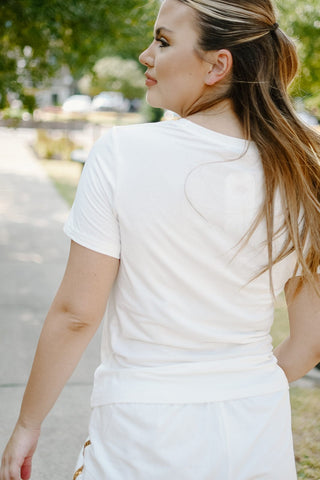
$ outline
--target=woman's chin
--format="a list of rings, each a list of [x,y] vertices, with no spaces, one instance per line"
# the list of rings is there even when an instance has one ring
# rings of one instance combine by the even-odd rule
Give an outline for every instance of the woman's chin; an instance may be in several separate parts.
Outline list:
[[[147,104],[151,107],[156,108],[160,108],[164,109],[164,107],[160,104],[156,102],[152,102],[147,99],[146,100]]]
[[[168,108],[158,99],[154,97],[156,96],[151,93],[153,92],[147,91],[146,97],[146,101],[148,105],[154,108],[159,108],[164,109]]]
[[[159,108],[164,110],[168,110],[173,112],[180,116],[180,113],[176,110],[178,110],[176,106],[170,105],[169,103],[161,101],[161,100],[156,98],[155,95],[153,95],[151,91],[148,91],[146,95],[146,101],[148,105],[154,108]]]

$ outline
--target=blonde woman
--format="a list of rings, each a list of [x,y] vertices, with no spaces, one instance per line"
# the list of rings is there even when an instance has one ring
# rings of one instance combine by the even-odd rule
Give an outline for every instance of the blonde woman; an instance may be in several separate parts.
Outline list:
[[[296,476],[291,430],[288,382],[298,379],[320,361],[319,284],[317,274],[320,256],[320,193],[319,137],[300,122],[291,106],[286,90],[298,67],[295,47],[277,24],[270,0],[164,0],[156,21],[153,42],[139,57],[146,68],[147,101],[153,106],[172,110],[182,116],[178,121],[114,128],[95,144],[85,168],[65,231],[71,238],[71,249],[64,279],[45,321],[17,424],[3,455],[0,480],[28,479],[41,425],[98,326],[107,307],[107,316],[103,335],[101,364],[96,371],[91,402],[93,408],[88,437],[73,478],[81,480],[295,480]],[[273,353],[270,335],[274,296],[285,289],[289,306],[290,336]]]

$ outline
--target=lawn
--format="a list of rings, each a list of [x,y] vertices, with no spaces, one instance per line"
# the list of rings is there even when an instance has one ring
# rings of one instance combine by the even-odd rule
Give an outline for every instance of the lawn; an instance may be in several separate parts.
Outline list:
[[[291,387],[290,392],[292,411],[292,416],[293,432],[298,478],[309,480],[320,480],[320,388],[305,388]],[[289,328],[287,310],[283,293],[277,300],[275,308],[275,321],[272,330],[272,334],[274,346],[278,345],[288,334]]]
[[[293,431],[298,479],[316,480],[320,480],[320,393],[320,389],[309,389],[292,387],[290,392],[291,398]]]
[[[77,185],[80,178],[82,169],[82,164],[68,160],[51,160],[40,160],[43,166],[60,194],[70,206],[72,205],[76,191]]]
[[[314,480],[320,480],[320,388],[309,388],[291,387],[290,392],[292,408],[293,430],[297,470],[299,479]],[[48,174],[53,181],[56,187],[59,192],[69,205],[71,205],[75,194],[77,184],[81,174],[82,166],[72,161],[54,160],[43,160],[42,163]],[[276,302],[275,311],[275,321],[272,330],[273,341],[275,346],[279,344],[287,335],[289,330],[287,312],[285,300],[282,294]]]

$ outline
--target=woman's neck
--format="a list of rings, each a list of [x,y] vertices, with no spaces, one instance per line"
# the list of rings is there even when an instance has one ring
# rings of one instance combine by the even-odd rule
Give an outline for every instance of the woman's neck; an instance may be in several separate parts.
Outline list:
[[[231,100],[225,99],[210,109],[189,115],[185,118],[199,125],[225,135],[243,139],[245,136],[243,127],[233,109]]]

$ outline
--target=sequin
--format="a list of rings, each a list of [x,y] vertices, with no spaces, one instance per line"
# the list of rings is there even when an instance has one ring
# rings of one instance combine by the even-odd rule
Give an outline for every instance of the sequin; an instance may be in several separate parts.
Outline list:
[[[76,480],[81,473],[83,472],[84,466],[83,464],[78,470],[74,473],[73,480]],[[89,440],[87,440],[84,445],[83,450],[83,456],[84,454],[85,448],[90,445],[91,445],[91,441]]]

